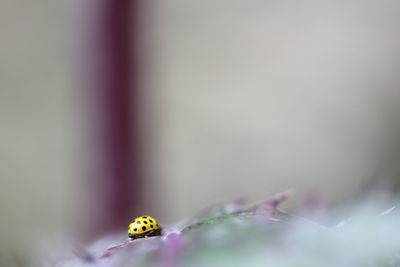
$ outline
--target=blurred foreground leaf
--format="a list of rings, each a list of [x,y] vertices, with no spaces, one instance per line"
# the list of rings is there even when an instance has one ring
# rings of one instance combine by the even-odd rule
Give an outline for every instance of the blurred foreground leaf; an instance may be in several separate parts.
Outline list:
[[[290,215],[277,210],[277,206],[288,197],[287,192],[270,197],[262,203],[246,207],[243,202],[239,205],[235,202],[205,210],[202,214],[188,221],[186,225],[177,225],[166,228],[162,237],[153,237],[123,242],[118,245],[107,245],[111,238],[100,240],[90,248],[81,248],[81,252],[75,252],[76,257],[69,260],[56,262],[48,265],[57,267],[66,266],[217,266],[305,266],[309,267],[336,266],[400,266],[400,235],[398,230],[400,221],[400,214],[396,207],[380,211],[374,206],[370,205],[360,206],[354,209],[352,219],[347,218],[340,220],[334,227],[326,227],[305,218]],[[124,238],[125,232],[113,240]],[[109,247],[103,251],[98,247]]]

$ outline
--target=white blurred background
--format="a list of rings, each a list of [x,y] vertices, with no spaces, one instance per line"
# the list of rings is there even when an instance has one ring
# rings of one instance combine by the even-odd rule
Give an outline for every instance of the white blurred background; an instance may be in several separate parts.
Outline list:
[[[68,63],[70,30],[69,6],[68,1],[56,0],[23,1],[3,0],[0,3],[0,215],[0,260],[0,266],[13,266],[7,259],[19,258],[22,249],[29,253],[35,253],[37,241],[46,233],[59,233],[68,223],[72,211],[68,207],[75,200],[71,197],[77,184],[72,178],[75,172],[72,159],[74,136],[72,109],[72,79]],[[23,262],[16,262],[16,266],[24,266]],[[13,250],[17,246],[19,250]]]
[[[400,37],[398,30],[400,4],[393,1],[224,1],[157,1],[152,12],[152,40],[156,45],[156,55],[152,56],[152,70],[149,74],[149,108],[156,112],[151,132],[155,133],[156,144],[152,148],[155,165],[156,188],[171,208],[160,207],[158,212],[172,220],[177,216],[184,216],[213,202],[243,196],[259,199],[275,192],[290,188],[296,190],[291,205],[297,205],[308,193],[316,194],[326,203],[342,202],[359,187],[361,182],[376,174],[379,162],[391,138],[399,138],[395,127],[398,113],[400,56],[398,52]]]
[[[288,206],[298,206],[310,195],[316,195],[326,204],[344,203],[379,171],[377,178],[392,180],[391,171],[379,172],[380,161],[391,155],[390,150],[399,139],[398,118],[400,48],[400,4],[396,1],[262,1],[258,0],[238,1],[215,0],[211,1],[155,0],[142,2],[142,18],[141,52],[144,56],[142,87],[146,138],[145,142],[148,179],[144,189],[148,199],[145,209],[164,222],[171,223],[192,215],[206,206],[241,196],[259,200],[278,191],[293,189],[295,193]],[[29,244],[29,240],[69,233],[79,222],[76,204],[84,192],[76,155],[81,138],[79,119],[75,111],[78,93],[74,59],[80,54],[73,45],[77,29],[74,4],[66,0],[14,1],[1,0],[0,5],[0,210],[0,247]]]

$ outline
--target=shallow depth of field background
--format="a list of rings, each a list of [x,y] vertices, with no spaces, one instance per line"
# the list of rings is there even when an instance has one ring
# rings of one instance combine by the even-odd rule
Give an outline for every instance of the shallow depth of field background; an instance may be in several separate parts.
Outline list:
[[[133,200],[135,190],[142,190],[145,198],[142,210],[168,224],[190,216],[209,205],[241,196],[259,200],[278,191],[293,189],[294,193],[286,208],[299,206],[310,197],[317,197],[324,204],[345,204],[372,179],[389,188],[398,180],[399,108],[400,34],[398,30],[400,19],[400,4],[395,1],[337,1],[333,3],[318,1],[243,1],[207,0],[203,1],[153,0],[141,4],[139,49],[142,56],[140,85],[143,120],[142,128],[146,183],[139,189],[132,186]],[[79,74],[82,53],[79,49],[81,31],[87,18],[81,18],[79,1],[13,1],[1,0],[0,5],[0,141],[0,250],[17,254],[34,242],[49,245],[62,236],[81,242],[78,234],[87,229],[91,214],[82,204],[96,187],[85,180],[85,165],[90,159],[90,146],[83,143],[88,132],[80,113],[89,109],[80,107],[82,78]]]

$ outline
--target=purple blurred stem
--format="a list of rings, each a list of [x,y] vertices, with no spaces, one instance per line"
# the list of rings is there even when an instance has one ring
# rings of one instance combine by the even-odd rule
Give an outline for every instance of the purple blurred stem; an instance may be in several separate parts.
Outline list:
[[[89,183],[86,185],[90,204],[86,215],[91,217],[87,220],[90,224],[89,230],[94,231],[88,236],[93,236],[118,229],[125,228],[129,220],[137,211],[141,204],[142,168],[139,129],[140,122],[139,118],[138,75],[136,47],[137,29],[135,19],[137,1],[131,0],[92,0],[81,5],[85,6],[82,20],[89,25],[83,25],[84,62],[83,79],[88,118],[85,125],[89,133],[84,147],[88,150],[87,156],[88,174]]]

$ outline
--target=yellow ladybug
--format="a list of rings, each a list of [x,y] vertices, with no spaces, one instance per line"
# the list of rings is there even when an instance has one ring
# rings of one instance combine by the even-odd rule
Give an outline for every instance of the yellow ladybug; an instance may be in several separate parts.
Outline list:
[[[129,224],[128,230],[128,234],[129,238],[134,239],[147,237],[152,236],[160,236],[162,232],[162,227],[158,224],[157,220],[149,216],[140,216],[142,217],[137,217],[133,222]]]

